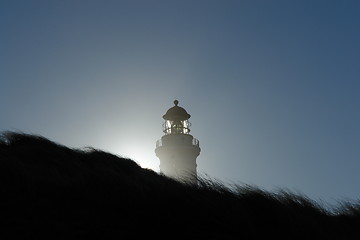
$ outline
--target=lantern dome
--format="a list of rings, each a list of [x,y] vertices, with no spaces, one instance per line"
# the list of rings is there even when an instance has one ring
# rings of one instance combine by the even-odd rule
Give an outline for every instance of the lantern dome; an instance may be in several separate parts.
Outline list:
[[[183,108],[178,106],[178,100],[175,100],[174,102],[175,106],[167,110],[166,114],[162,117],[166,120],[179,121],[188,120],[191,116],[191,115],[187,113],[187,111]]]

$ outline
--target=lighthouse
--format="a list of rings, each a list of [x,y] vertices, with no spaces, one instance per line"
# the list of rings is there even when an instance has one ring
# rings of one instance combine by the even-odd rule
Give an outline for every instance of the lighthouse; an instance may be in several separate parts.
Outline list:
[[[163,116],[164,121],[163,128],[164,135],[156,143],[156,147],[155,151],[156,155],[160,160],[160,173],[173,178],[192,183],[197,183],[197,168],[196,159],[199,155],[201,150],[199,146],[199,141],[190,134],[190,127],[191,125],[188,119],[192,116],[183,108],[179,106],[178,107],[179,101],[175,99],[173,107],[169,108]]]

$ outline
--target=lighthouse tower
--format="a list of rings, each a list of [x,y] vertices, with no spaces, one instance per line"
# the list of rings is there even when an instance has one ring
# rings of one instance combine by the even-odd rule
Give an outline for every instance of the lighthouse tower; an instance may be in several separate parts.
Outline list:
[[[163,117],[165,121],[163,125],[163,130],[164,134],[161,139],[156,142],[156,147],[155,151],[156,155],[160,160],[160,172],[165,175],[181,180],[193,183],[197,183],[197,169],[196,159],[200,152],[199,141],[189,134],[190,132],[190,122],[187,120],[192,116],[183,108],[178,106],[179,101],[175,100],[174,102],[175,106],[169,108]]]

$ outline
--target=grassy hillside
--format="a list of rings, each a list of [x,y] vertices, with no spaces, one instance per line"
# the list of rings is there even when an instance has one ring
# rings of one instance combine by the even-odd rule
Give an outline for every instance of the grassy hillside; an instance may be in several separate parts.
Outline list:
[[[227,187],[215,181],[200,178],[199,185],[192,185],[176,181],[139,166],[132,160],[123,158],[95,149],[72,149],[55,143],[39,136],[7,132],[2,134],[0,142],[0,235],[18,239],[38,239],[44,237],[50,239],[82,239],[86,238],[105,239],[137,238],[142,236],[165,239],[180,238],[262,239],[265,237],[279,239],[360,239],[360,206],[344,202],[335,212],[329,212],[307,197],[286,192],[272,193],[250,186]]]

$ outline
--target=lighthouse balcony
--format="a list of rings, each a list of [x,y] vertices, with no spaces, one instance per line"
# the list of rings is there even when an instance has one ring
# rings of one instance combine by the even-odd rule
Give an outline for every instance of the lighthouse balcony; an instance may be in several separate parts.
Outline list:
[[[195,138],[194,138],[190,135],[177,135],[179,136],[171,135],[166,135],[161,138],[162,139],[157,140],[156,144],[156,148],[164,146],[183,145],[188,146],[192,146],[199,147],[199,140]]]

